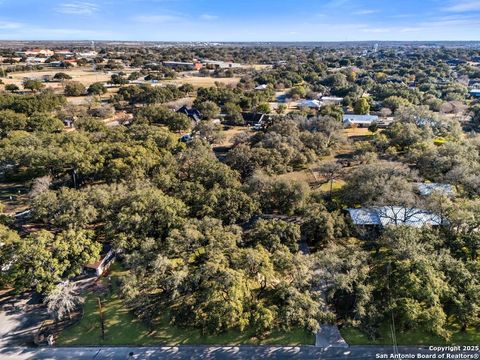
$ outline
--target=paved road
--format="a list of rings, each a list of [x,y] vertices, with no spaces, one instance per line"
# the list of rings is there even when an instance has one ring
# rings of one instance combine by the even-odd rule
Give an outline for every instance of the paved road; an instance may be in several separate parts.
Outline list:
[[[12,295],[8,292],[3,292],[0,296],[0,347],[17,346],[28,346],[33,345],[33,335],[40,326],[44,320],[48,319],[48,315],[43,307],[38,303],[38,299],[32,296],[28,293],[16,296]]]
[[[353,346],[347,349],[332,348],[325,350],[314,346],[294,347],[247,346],[233,347],[189,346],[180,346],[178,347],[154,347],[130,348],[126,347],[82,348],[0,348],[0,359],[5,360],[57,360],[68,360],[72,359],[79,360],[124,360],[133,359],[137,360],[144,359],[150,360],[157,359],[179,360],[188,359],[233,359],[237,360],[244,359],[281,359],[294,359],[339,360],[346,359],[365,360],[382,358],[387,359],[394,355],[392,347],[362,346]],[[395,359],[419,359],[428,357],[419,357],[418,354],[429,355],[437,355],[429,358],[440,358],[439,355],[448,353],[440,350],[431,350],[427,348],[407,347],[399,347],[397,354],[402,354]],[[464,357],[444,357],[452,359],[478,359],[479,352],[471,352],[451,351],[447,354],[463,356]]]

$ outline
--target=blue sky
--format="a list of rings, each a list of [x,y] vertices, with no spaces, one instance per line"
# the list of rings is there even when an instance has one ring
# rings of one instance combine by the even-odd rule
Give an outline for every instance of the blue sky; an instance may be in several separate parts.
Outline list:
[[[110,40],[195,41],[339,41],[370,40],[480,40],[480,0],[261,0],[89,0],[85,1],[67,0],[0,0],[0,39],[65,40],[80,40],[87,39]]]

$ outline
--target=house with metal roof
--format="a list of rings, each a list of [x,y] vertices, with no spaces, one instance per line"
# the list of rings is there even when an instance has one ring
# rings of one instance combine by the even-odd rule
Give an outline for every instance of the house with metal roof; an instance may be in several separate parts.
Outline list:
[[[385,206],[381,207],[359,208],[351,208],[347,210],[354,225],[370,227],[380,227],[404,225],[419,228],[426,226],[440,226],[443,222],[441,217],[433,213],[426,210],[414,208],[409,208],[397,206]]]
[[[375,115],[362,115],[350,114],[346,114],[344,115],[343,116],[343,123],[345,127],[357,126],[360,127],[367,127],[371,125],[372,123],[377,122],[379,121],[379,117]]]
[[[417,183],[416,186],[418,190],[418,193],[423,196],[428,196],[435,192],[436,192],[449,196],[453,196],[455,193],[454,188],[453,186],[449,184],[433,183]]]
[[[260,85],[256,87],[255,86],[255,90],[265,90],[269,87],[268,86],[267,84],[262,84]]]
[[[470,91],[470,95],[473,97],[479,97],[480,99],[480,89],[473,89],[471,90]]]
[[[321,109],[322,103],[318,100],[302,100],[302,101],[298,103],[297,107],[300,108]]]
[[[345,98],[339,97],[328,96],[324,96],[320,99],[323,105],[324,103],[325,105],[330,104],[341,105],[344,99]]]

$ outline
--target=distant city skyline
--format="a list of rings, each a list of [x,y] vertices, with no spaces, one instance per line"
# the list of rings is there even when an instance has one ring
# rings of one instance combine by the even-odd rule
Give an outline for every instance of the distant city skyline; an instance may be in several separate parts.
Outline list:
[[[371,0],[250,0],[236,1],[214,0],[126,0],[122,1],[104,0],[77,1],[63,0],[0,0],[0,40],[75,40],[178,41],[386,41],[399,41],[480,40],[480,0],[415,0],[393,1]]]

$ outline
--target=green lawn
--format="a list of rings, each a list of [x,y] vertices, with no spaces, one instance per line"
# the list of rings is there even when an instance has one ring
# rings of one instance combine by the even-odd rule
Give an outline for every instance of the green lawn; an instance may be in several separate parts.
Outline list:
[[[474,328],[470,328],[465,332],[461,332],[458,328],[452,327],[453,334],[450,340],[446,341],[440,337],[421,330],[421,329],[414,330],[404,333],[396,331],[397,345],[478,345],[480,342],[480,331]],[[355,328],[342,328],[340,331],[347,343],[351,345],[390,345],[393,343],[389,325],[386,325],[381,328],[381,333],[385,335],[381,338],[373,340],[369,339],[367,335]]]
[[[259,339],[255,338],[252,331],[231,331],[217,335],[203,336],[200,331],[180,328],[169,325],[168,320],[164,319],[157,325],[154,331],[150,333],[146,327],[130,313],[116,293],[116,288],[111,293],[102,297],[103,310],[105,321],[105,339],[102,339],[97,306],[97,294],[88,294],[86,298],[84,318],[77,324],[61,333],[57,341],[57,345],[151,345],[155,344],[164,345],[192,344],[223,345],[255,344],[288,345],[314,344],[314,335],[302,329],[287,333],[273,332],[265,339]],[[121,275],[121,268],[117,265],[113,265],[111,273],[112,278]]]
[[[341,180],[334,180],[333,182],[332,191],[334,192],[341,189],[346,185],[345,181]],[[320,186],[319,189],[321,192],[326,193],[330,192],[330,182],[326,183],[325,183]]]

